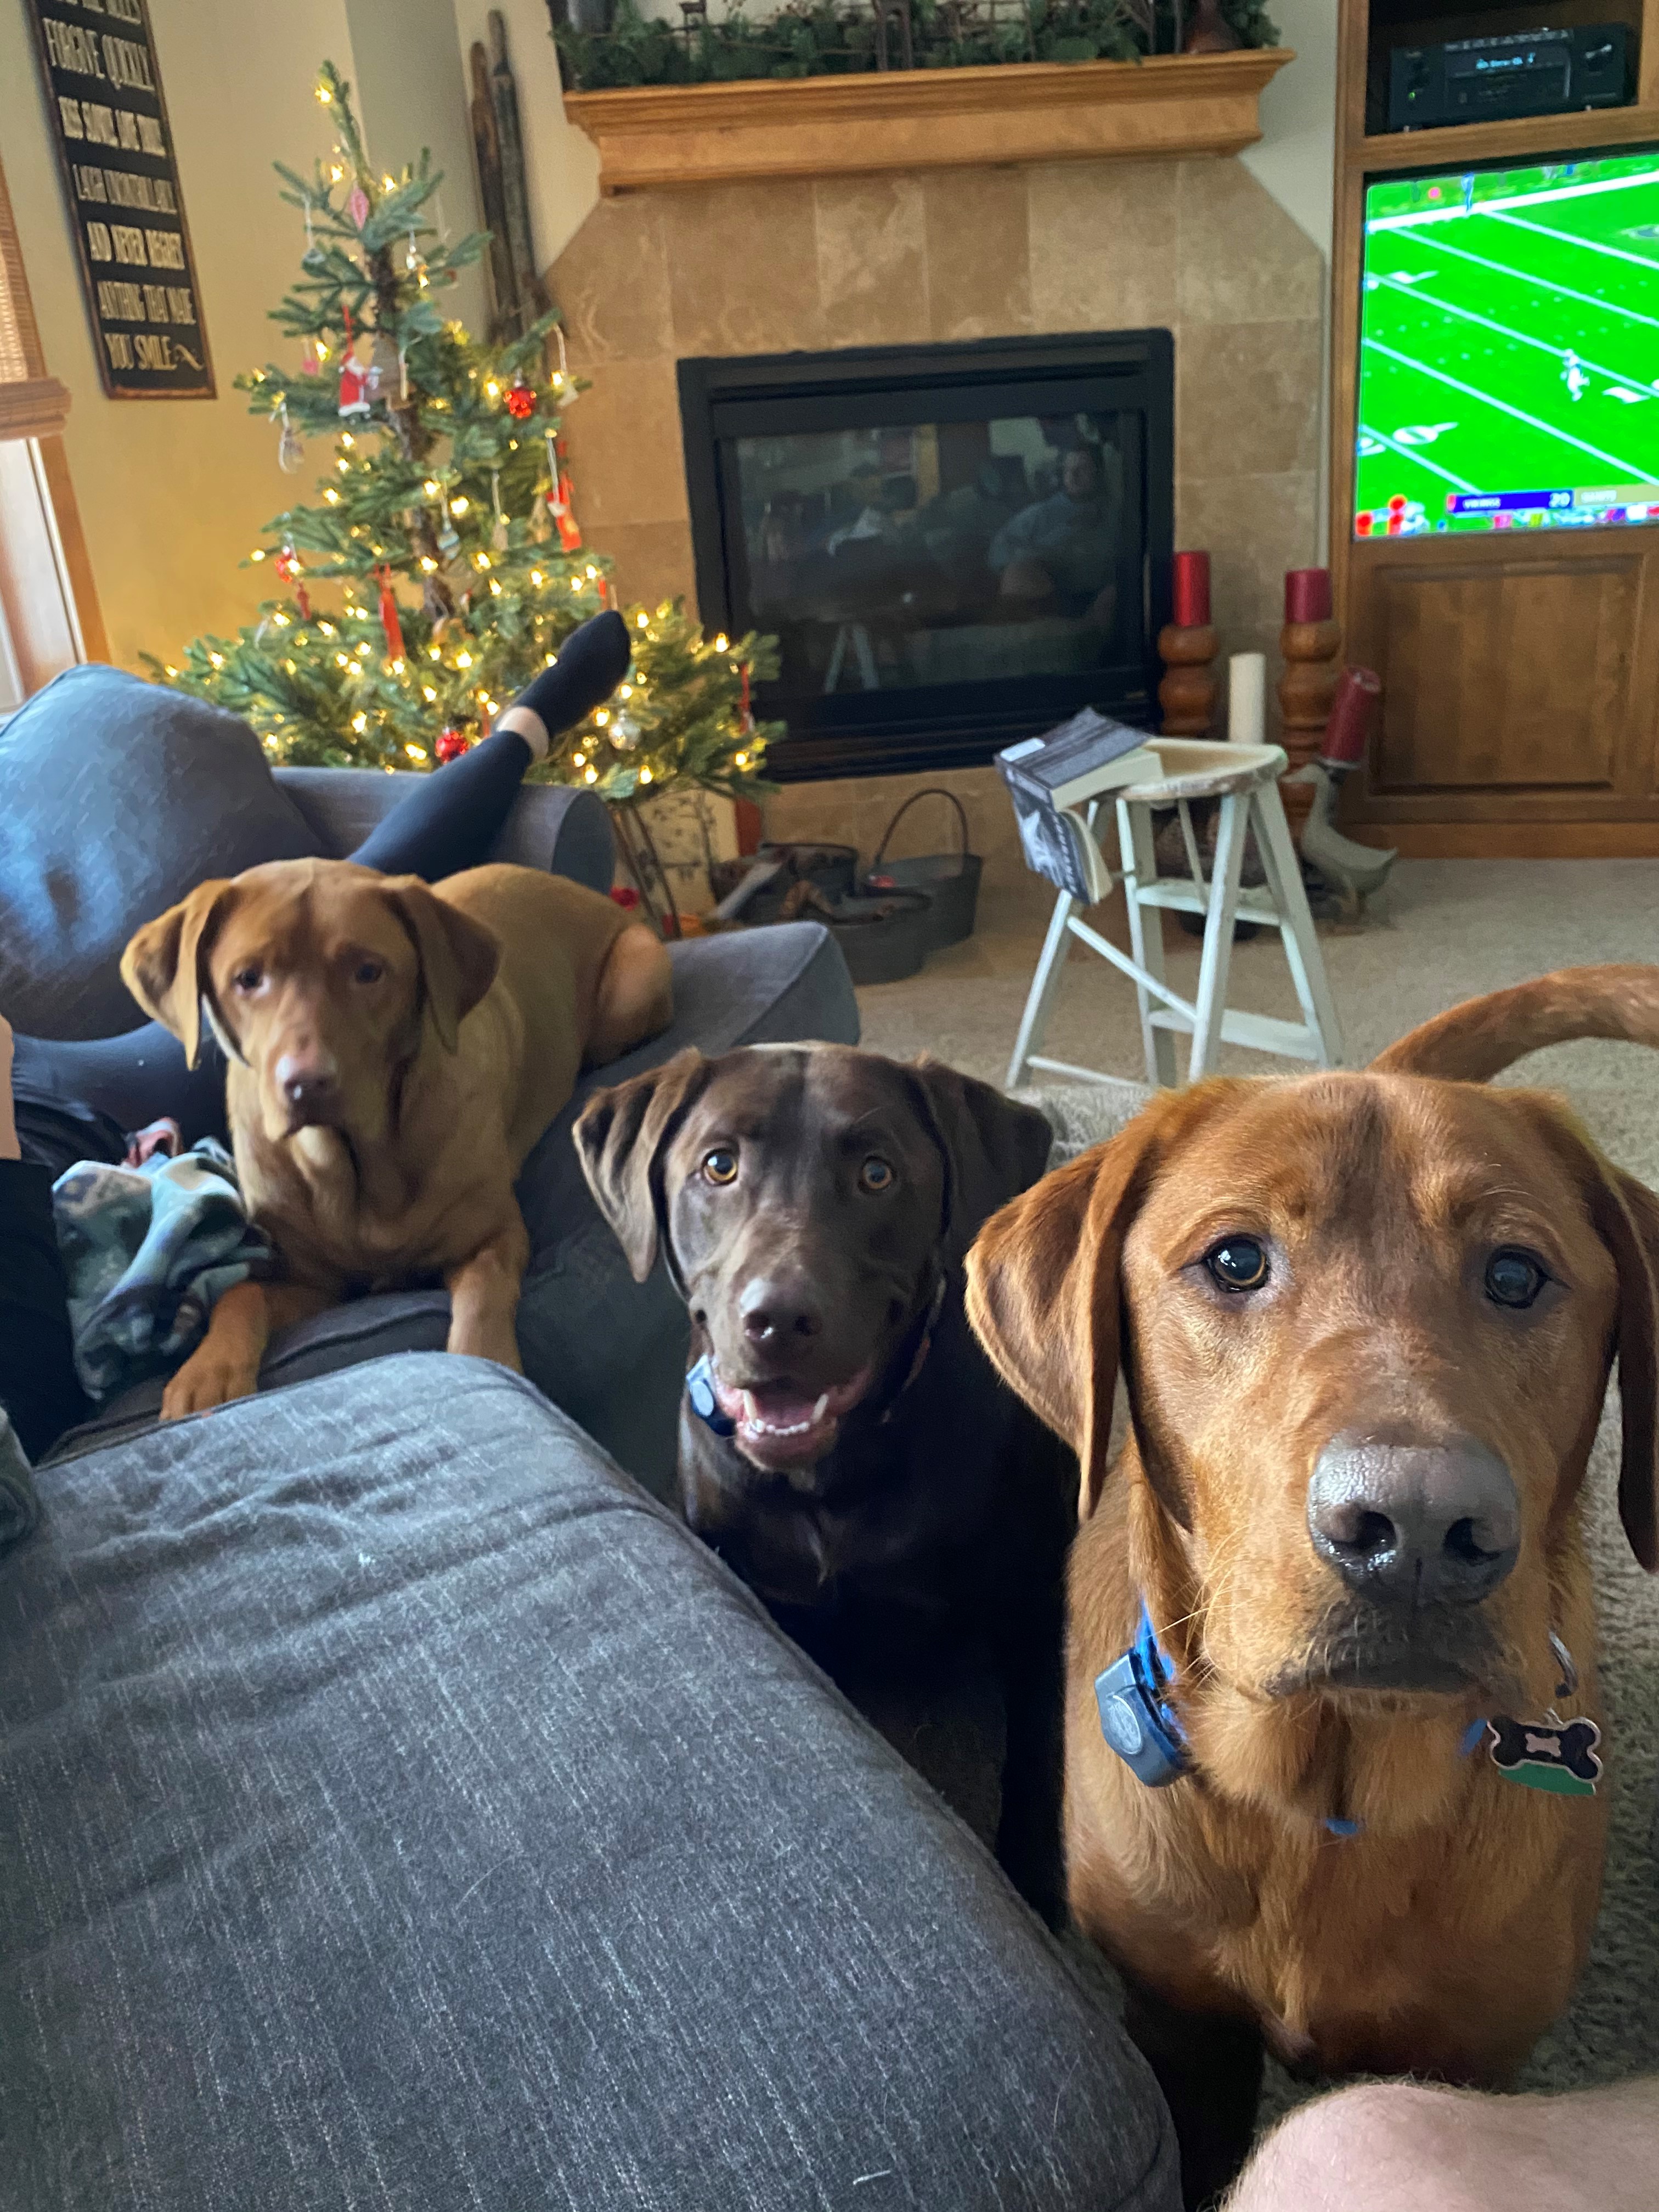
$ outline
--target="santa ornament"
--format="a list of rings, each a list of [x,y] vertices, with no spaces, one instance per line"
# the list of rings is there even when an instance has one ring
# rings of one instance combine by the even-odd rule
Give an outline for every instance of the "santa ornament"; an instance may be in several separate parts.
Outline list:
[[[341,368],[338,414],[343,420],[356,420],[368,417],[380,384],[380,370],[370,357],[372,341],[363,333],[352,340]]]

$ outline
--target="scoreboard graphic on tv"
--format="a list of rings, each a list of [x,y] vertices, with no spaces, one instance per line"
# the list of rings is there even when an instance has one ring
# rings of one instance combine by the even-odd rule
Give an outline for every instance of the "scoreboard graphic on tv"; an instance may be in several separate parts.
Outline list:
[[[1437,532],[1588,527],[1659,522],[1659,149],[1372,183],[1366,195],[1354,532],[1358,538]]]

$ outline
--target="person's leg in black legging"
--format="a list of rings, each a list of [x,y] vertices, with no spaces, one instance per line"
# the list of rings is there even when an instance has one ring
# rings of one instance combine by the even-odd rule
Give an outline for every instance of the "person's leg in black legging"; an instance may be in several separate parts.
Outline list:
[[[545,755],[551,734],[574,725],[608,696],[627,672],[631,648],[623,619],[613,612],[597,617],[571,635],[554,666],[544,669],[501,716],[495,735],[417,783],[349,858],[386,874],[415,874],[431,883],[483,861],[501,829],[530,765]],[[131,1130],[169,1115],[179,1122],[187,1146],[209,1134],[224,1139],[224,1061],[216,1041],[204,1036],[197,1068],[189,1069],[179,1041],[157,1023],[112,1037],[88,1042],[16,1037],[14,1085],[34,1098],[79,1101]]]

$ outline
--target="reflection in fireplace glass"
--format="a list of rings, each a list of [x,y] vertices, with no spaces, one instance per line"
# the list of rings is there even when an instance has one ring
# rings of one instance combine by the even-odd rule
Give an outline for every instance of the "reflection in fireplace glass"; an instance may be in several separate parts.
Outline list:
[[[747,606],[757,625],[780,636],[782,685],[795,694],[832,695],[1089,672],[1133,655],[1140,617],[1142,414],[1097,411],[737,437],[725,449],[736,462],[747,572]]]

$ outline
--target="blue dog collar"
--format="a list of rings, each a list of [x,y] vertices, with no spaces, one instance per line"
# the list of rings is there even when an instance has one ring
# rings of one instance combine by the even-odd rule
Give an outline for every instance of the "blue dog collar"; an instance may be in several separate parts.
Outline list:
[[[1143,1599],[1135,1640],[1121,1656],[1096,1678],[1095,1689],[1103,1738],[1146,1787],[1159,1788],[1178,1780],[1187,1771],[1185,1732],[1164,1692],[1176,1680],[1176,1667],[1159,1641]]]

